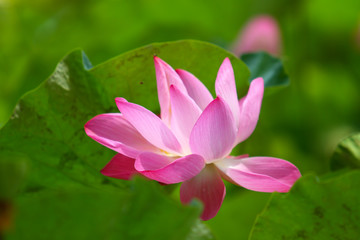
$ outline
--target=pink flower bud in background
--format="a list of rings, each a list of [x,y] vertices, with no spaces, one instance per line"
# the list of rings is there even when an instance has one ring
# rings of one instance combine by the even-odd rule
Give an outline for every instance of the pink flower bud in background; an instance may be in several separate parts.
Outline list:
[[[232,48],[235,55],[239,56],[242,54],[251,52],[264,51],[276,56],[279,56],[281,53],[281,39],[279,27],[276,21],[273,17],[265,15],[261,15],[254,18],[247,23],[247,25],[243,28],[236,41]]]

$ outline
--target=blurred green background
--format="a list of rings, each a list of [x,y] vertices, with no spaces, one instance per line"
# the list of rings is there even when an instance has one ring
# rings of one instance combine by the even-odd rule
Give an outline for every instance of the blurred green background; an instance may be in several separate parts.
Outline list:
[[[97,64],[130,50],[150,43],[183,39],[196,39],[210,42],[229,50],[241,29],[249,19],[260,14],[269,14],[279,22],[283,40],[283,53],[281,57],[291,81],[290,86],[265,97],[258,126],[251,138],[241,146],[241,150],[252,155],[273,156],[289,160],[299,167],[303,174],[311,172],[322,174],[329,170],[329,159],[339,140],[360,129],[360,40],[356,37],[360,30],[360,1],[354,0],[333,1],[319,0],[290,1],[282,0],[269,1],[251,0],[243,1],[233,0],[211,1],[176,0],[172,1],[158,0],[138,0],[126,1],[104,0],[100,1],[40,0],[27,1],[23,0],[0,0],[0,128],[5,124],[19,98],[26,92],[36,87],[51,74],[59,60],[68,52],[79,47],[84,50],[93,65]],[[238,187],[228,185],[227,196],[217,217],[207,223],[211,228],[214,235],[220,239],[241,239],[248,234],[256,215],[262,210],[270,194],[240,191]]]

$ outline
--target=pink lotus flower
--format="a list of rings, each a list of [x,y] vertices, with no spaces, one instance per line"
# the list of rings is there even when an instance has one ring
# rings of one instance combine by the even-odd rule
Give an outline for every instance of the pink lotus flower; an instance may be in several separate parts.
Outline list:
[[[159,58],[154,56],[159,101],[161,109],[161,118],[148,110],[136,104],[128,102],[122,98],[116,98],[116,103],[121,113],[112,113],[99,115],[90,120],[85,126],[86,134],[95,140],[118,153],[113,158],[101,171],[106,176],[122,179],[128,179],[135,174],[139,174],[162,183],[169,184],[183,182],[180,191],[180,198],[183,203],[189,203],[192,199],[197,198],[203,202],[204,208],[201,218],[205,220],[211,219],[217,214],[225,195],[225,188],[222,178],[248,189],[263,192],[287,192],[293,184],[301,175],[297,168],[292,164],[284,160],[268,157],[250,157],[246,155],[235,157],[229,155],[233,148],[239,143],[247,139],[253,132],[258,120],[264,89],[264,83],[262,78],[258,78],[252,81],[247,95],[238,101],[235,83],[234,74],[229,58],[225,59],[219,70],[215,84],[217,96],[215,100],[205,86],[192,74],[184,70],[175,70]]]
[[[233,50],[236,56],[240,56],[241,54],[260,51],[264,51],[269,53],[275,56],[279,56],[281,53],[281,40],[280,31],[277,23],[275,19],[270,16],[263,15],[254,18],[248,23],[242,31],[234,45]]]

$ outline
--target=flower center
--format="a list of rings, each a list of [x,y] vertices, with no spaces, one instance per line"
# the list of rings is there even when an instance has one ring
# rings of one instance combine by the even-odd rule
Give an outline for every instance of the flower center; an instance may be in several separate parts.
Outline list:
[[[162,154],[167,156],[170,157],[182,157],[176,154],[170,153],[164,150],[160,149],[160,150]]]

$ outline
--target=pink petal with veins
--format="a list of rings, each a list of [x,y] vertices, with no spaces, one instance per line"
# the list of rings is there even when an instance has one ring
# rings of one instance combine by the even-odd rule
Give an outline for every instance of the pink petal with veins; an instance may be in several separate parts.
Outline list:
[[[216,215],[219,210],[221,206],[226,193],[225,186],[218,172],[214,166],[207,165],[200,174],[182,184],[180,190],[180,199],[182,203],[186,204],[190,202],[194,199],[198,199],[204,204],[204,208],[201,217],[202,220],[208,220],[212,218]]]
[[[176,69],[176,71],[182,80],[187,90],[188,94],[197,104],[200,108],[202,110],[204,110],[209,103],[213,100],[213,98],[211,94],[201,81],[197,79],[194,75],[184,70],[180,69]]]
[[[209,163],[227,156],[231,152],[236,136],[236,129],[232,113],[230,109],[224,101],[219,97],[211,102],[205,109],[195,124],[190,136],[190,146],[193,153],[203,156],[206,162]]]
[[[224,173],[224,174],[239,185],[250,190],[262,192],[288,192],[296,180],[301,177],[299,170],[291,163],[281,159],[269,157],[250,157],[252,158],[230,159],[225,159],[214,164]]]
[[[134,158],[130,158],[121,154],[116,154],[111,160],[101,171],[102,174],[109,177],[120,179],[128,180],[134,175],[138,173],[134,166],[135,160]]]
[[[185,152],[187,153],[191,153],[189,145],[189,140],[190,134],[193,128],[195,123],[201,114],[201,110],[195,102],[187,95],[183,93],[175,86],[171,85],[170,89],[171,107],[172,111],[171,128],[181,143]]]
[[[232,113],[235,120],[236,127],[238,127],[239,121],[239,111],[238,100],[237,96],[235,80],[234,76],[234,72],[230,61],[229,58],[225,58],[218,72],[215,84],[215,88],[217,96],[221,96],[222,100],[223,98],[230,108]]]
[[[147,140],[157,147],[168,152],[177,154],[182,152],[181,146],[175,136],[167,126],[162,122],[160,118],[150,111],[137,104],[131,103],[122,98],[116,98],[116,103],[119,109],[127,121],[129,121],[140,134]]]
[[[264,90],[264,82],[262,78],[255,78],[251,83],[247,95],[239,101],[239,108],[240,112],[239,117],[239,124],[237,136],[236,140],[236,144],[245,140],[252,134],[256,127],[259,118],[262,101]]]
[[[123,154],[129,157],[135,158],[140,153],[146,151],[155,152],[159,152],[159,149],[154,146],[147,141],[120,113],[111,113],[107,114],[101,114],[95,117],[88,121],[85,125],[85,131],[87,135],[103,145],[113,150]]]
[[[169,87],[174,84],[179,90],[187,94],[186,89],[182,81],[178,75],[172,67],[164,61],[158,57],[154,55],[155,73],[156,71],[157,86],[159,102],[161,110],[161,119],[170,127],[171,114],[170,105],[170,100]]]
[[[158,181],[162,183],[169,184],[177,183],[185,181],[197,175],[202,170],[205,165],[204,159],[201,156],[193,154],[183,157],[179,158],[175,158],[163,155],[155,154],[156,153],[145,152],[138,156],[135,162],[135,169],[143,175],[151,179]]]

